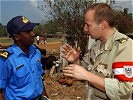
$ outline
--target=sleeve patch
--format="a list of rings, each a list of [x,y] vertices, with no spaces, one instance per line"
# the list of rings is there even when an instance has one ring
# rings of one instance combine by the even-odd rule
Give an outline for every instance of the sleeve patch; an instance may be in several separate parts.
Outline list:
[[[133,82],[133,62],[115,62],[114,64],[113,62],[112,69],[113,67],[114,77],[121,81],[126,81]]]

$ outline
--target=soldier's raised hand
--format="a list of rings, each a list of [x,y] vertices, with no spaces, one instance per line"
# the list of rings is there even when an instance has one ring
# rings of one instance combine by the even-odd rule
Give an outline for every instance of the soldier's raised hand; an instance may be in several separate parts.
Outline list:
[[[80,55],[80,47],[77,48],[77,50],[73,49],[69,44],[65,44],[67,45],[63,46],[63,52],[62,50],[63,55],[63,59],[64,58],[68,61],[72,63],[78,59]]]

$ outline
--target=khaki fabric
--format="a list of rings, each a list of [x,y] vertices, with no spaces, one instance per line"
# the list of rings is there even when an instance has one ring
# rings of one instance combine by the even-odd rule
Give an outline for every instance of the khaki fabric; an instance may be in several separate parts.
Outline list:
[[[133,41],[125,35],[120,33],[115,29],[113,30],[115,30],[113,35],[110,38],[105,44],[102,44],[100,40],[96,40],[87,54],[84,55],[82,63],[85,68],[97,75],[105,78],[105,87],[106,93],[103,92],[97,89],[92,85],[88,83],[88,87],[87,100],[131,100],[132,89],[132,83],[130,82],[124,82],[118,81],[118,80],[113,78],[112,63],[117,62],[125,61],[126,62],[132,62],[133,60]],[[123,38],[126,41],[122,41]]]

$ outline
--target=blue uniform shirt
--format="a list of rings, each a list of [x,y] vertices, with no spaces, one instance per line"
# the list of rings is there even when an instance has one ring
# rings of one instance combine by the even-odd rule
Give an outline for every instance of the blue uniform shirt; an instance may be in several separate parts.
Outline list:
[[[43,88],[43,83],[41,77],[41,76],[43,73],[41,62],[41,54],[39,50],[33,45],[32,44],[29,48],[29,56],[26,56],[24,52],[15,44],[14,44],[5,51],[7,51],[9,52],[9,56],[6,58],[4,58],[0,57],[0,89],[1,87],[4,91],[4,93],[6,100],[31,100],[36,97],[42,94]]]

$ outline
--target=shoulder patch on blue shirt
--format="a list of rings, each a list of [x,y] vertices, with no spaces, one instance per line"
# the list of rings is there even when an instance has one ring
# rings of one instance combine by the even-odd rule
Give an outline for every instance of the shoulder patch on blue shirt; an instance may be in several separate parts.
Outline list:
[[[6,51],[4,51],[4,52],[0,54],[0,57],[5,58],[7,58],[9,55],[10,54]]]

